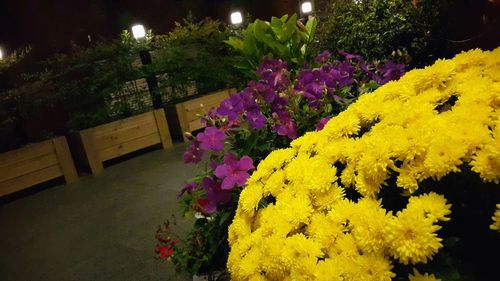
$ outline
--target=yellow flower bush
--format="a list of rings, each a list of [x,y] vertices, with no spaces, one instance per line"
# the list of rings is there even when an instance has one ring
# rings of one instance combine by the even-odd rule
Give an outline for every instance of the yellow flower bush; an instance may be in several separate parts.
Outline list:
[[[426,264],[443,247],[442,240],[438,235],[442,223],[453,219],[447,199],[436,190],[423,192],[419,190],[422,181],[430,179],[437,181],[450,174],[460,172],[463,166],[467,166],[485,182],[500,183],[500,47],[493,51],[474,50],[460,54],[451,60],[440,60],[430,67],[411,71],[398,81],[388,83],[372,93],[361,97],[344,112],[331,120],[322,131],[308,133],[293,142],[290,148],[274,151],[261,163],[250,178],[241,194],[236,215],[229,229],[230,256],[227,265],[233,280],[392,280],[395,276],[394,263],[409,265]],[[406,202],[404,207],[394,212],[383,207],[381,192],[391,181],[400,189],[400,198]],[[415,270],[409,280],[440,280],[429,274],[422,275]],[[491,229],[499,229],[500,211],[496,211]],[[359,194],[356,200],[349,200],[346,193],[354,190]]]

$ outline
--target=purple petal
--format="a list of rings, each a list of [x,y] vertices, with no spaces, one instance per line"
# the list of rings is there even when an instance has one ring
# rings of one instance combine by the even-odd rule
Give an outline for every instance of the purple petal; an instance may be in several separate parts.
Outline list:
[[[238,170],[245,171],[247,171],[254,168],[253,163],[253,159],[248,156],[243,156],[239,161],[238,166]]]
[[[216,168],[214,173],[215,175],[216,176],[221,179],[225,178],[232,174],[232,170],[233,170],[230,166],[226,164],[221,164],[223,165],[220,165]]]
[[[224,164],[225,164],[233,168],[235,168],[237,166],[238,162],[237,158],[235,154],[228,152],[224,157]]]
[[[242,187],[244,186],[246,182],[249,177],[249,174],[245,172],[239,171],[240,172],[236,172],[232,178],[233,178],[237,185]]]
[[[226,190],[230,190],[235,186],[236,182],[234,177],[230,176],[226,177],[225,177],[221,185],[221,189]]]
[[[325,117],[320,120],[316,126],[316,130],[319,131],[321,131],[327,123],[331,118],[329,117]]]

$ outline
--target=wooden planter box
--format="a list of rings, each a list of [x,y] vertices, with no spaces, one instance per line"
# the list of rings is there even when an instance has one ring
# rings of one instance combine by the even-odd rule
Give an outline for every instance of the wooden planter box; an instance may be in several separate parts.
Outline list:
[[[6,195],[58,177],[64,176],[67,183],[75,182],[78,177],[65,137],[60,137],[34,144],[15,150],[0,154],[0,196]]]
[[[87,161],[93,174],[98,175],[103,173],[103,162],[156,144],[161,143],[164,149],[170,148],[172,143],[164,111],[163,109],[159,109],[150,112],[84,130],[79,133],[81,141]]]
[[[214,92],[200,97],[176,104],[176,110],[182,132],[191,132],[205,127],[200,121],[200,115],[206,115],[211,108],[218,107],[223,100],[230,97],[231,95],[237,92],[234,88],[225,90]],[[187,137],[183,134],[184,141],[187,141]]]

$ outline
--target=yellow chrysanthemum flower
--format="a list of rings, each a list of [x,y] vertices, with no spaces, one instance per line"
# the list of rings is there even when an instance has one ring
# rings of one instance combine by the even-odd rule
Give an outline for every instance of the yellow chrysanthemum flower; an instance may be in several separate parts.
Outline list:
[[[434,222],[441,221],[447,221],[451,219],[447,216],[451,214],[450,207],[451,209],[451,204],[446,204],[446,200],[444,196],[433,192],[416,197],[414,196],[409,198],[409,202],[406,208],[416,212],[420,212],[424,217],[429,218]]]
[[[394,219],[387,226],[387,232],[389,243],[389,250],[391,255],[403,264],[413,263],[414,264],[421,262],[426,263],[442,247],[441,243],[442,239],[437,236],[436,231],[440,229],[440,226],[433,224],[432,220],[426,218],[421,212],[408,209],[398,213]]]
[[[425,273],[424,275],[420,274],[415,268],[413,274],[409,274],[409,281],[441,281],[441,279],[437,278],[432,274]]]
[[[437,232],[441,223],[453,218],[445,197],[434,192],[415,196],[422,182],[437,181],[450,174],[459,173],[466,165],[484,181],[500,183],[500,47],[491,52],[474,50],[458,55],[453,60],[440,60],[431,66],[409,72],[398,81],[389,82],[372,93],[363,95],[345,111],[329,121],[321,131],[309,133],[293,141],[290,148],[274,151],[258,165],[241,194],[236,215],[229,229],[229,241],[231,248],[227,266],[233,280],[390,280],[395,277],[391,262],[406,264],[427,263],[443,246]],[[407,207],[395,215],[383,207],[381,202],[388,203],[383,192],[386,184],[394,182],[401,190],[401,200],[408,200]],[[433,274],[415,272],[409,276],[410,281],[436,281]],[[500,204],[498,204],[490,228],[500,231]],[[346,194],[357,193],[361,196],[355,200],[348,200]]]

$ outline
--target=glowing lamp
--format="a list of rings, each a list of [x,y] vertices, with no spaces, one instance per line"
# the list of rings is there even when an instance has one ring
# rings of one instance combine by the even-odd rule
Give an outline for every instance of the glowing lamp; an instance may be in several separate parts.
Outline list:
[[[146,36],[146,32],[144,26],[140,24],[138,24],[133,26],[132,27],[132,33],[134,38],[136,39],[140,39],[145,37]]]
[[[312,3],[310,1],[306,1],[301,4],[301,10],[303,14],[308,14],[312,12]]]
[[[237,11],[233,12],[232,12],[230,17],[231,21],[232,24],[235,25],[241,24],[243,21],[242,15],[241,12]]]

